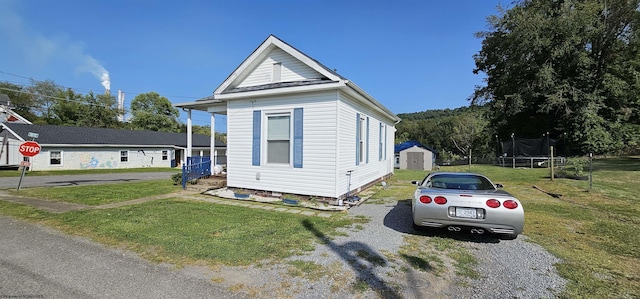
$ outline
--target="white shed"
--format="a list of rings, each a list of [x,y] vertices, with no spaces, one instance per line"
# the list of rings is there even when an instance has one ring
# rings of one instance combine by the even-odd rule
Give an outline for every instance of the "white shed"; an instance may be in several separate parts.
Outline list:
[[[401,169],[424,170],[432,170],[435,163],[436,154],[434,150],[415,141],[408,141],[403,143],[396,145],[394,150],[395,154],[396,163],[395,167]]]
[[[193,102],[176,104],[180,108],[199,110],[210,112],[212,131],[216,114],[227,114],[227,186],[232,187],[274,192],[334,198],[342,198],[349,192],[357,192],[369,185],[387,178],[394,170],[393,150],[395,125],[400,119],[363,90],[350,81],[271,34],[210,96]]]

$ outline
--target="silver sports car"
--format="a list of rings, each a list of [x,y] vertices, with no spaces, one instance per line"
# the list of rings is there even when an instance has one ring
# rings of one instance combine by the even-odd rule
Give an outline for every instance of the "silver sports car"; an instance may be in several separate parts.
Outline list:
[[[504,190],[499,190],[503,186],[493,184],[487,177],[479,174],[469,173],[436,172],[427,175],[422,181],[414,181],[413,183],[418,185],[412,203],[412,211],[414,228],[433,227],[446,227],[451,231],[460,231],[467,228],[471,233],[482,234],[486,232],[498,234],[507,239],[513,239],[523,232],[524,222],[524,211],[520,201]]]

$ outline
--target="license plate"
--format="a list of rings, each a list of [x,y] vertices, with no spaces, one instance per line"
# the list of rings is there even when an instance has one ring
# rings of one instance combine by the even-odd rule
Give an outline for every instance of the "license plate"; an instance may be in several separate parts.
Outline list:
[[[474,208],[465,208],[457,207],[456,210],[456,217],[467,218],[473,218],[473,219],[477,218],[476,209]]]

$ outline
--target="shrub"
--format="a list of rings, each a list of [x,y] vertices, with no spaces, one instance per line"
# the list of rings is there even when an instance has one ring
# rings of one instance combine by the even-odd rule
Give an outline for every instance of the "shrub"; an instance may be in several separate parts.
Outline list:
[[[182,173],[177,173],[173,175],[172,174],[171,178],[173,181],[173,185],[181,185],[182,183]]]

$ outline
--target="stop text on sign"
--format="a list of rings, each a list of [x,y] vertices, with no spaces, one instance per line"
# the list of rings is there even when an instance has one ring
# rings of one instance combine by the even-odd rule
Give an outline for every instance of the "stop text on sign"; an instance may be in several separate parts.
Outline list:
[[[32,157],[36,155],[40,152],[41,148],[41,146],[37,143],[32,141],[28,141],[23,143],[19,146],[19,151],[23,156]]]

